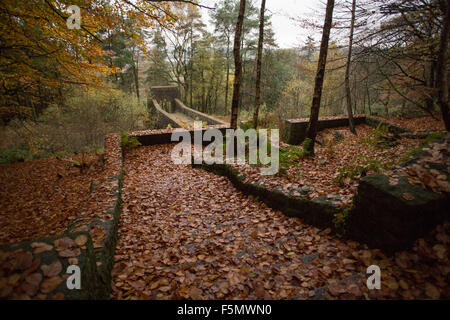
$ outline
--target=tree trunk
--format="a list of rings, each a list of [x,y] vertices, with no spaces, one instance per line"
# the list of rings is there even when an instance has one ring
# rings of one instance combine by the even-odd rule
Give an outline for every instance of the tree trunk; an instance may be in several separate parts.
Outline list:
[[[262,56],[263,52],[264,32],[265,8],[266,0],[262,0],[260,18],[259,34],[258,49],[257,61],[256,66],[257,70],[256,71],[256,85],[255,100],[253,120],[253,127],[256,129],[258,126],[259,109],[260,105],[261,83],[261,74]]]
[[[194,52],[193,47],[193,28],[191,23],[190,36],[190,62],[189,60],[190,68],[190,106],[192,109],[193,105],[193,56]]]
[[[227,114],[228,106],[229,88],[230,67],[230,40],[228,36],[227,43],[227,53],[226,57],[227,59],[227,71],[226,78],[225,97],[225,115]]]
[[[139,102],[140,100],[140,95],[139,78],[139,56],[137,56],[137,59],[135,64],[134,73],[134,77],[136,90],[136,94]]]
[[[356,9],[356,0],[353,0],[352,4],[351,21],[348,52],[346,67],[345,82],[346,93],[347,111],[348,116],[349,120],[349,127],[351,132],[356,135],[356,131],[355,126],[352,109],[352,101],[350,83],[350,73],[351,67],[352,51],[354,32],[355,21]]]
[[[436,63],[434,60],[431,64],[428,82],[428,87],[433,89],[436,88],[436,81],[435,77],[436,71]],[[434,94],[430,94],[432,95],[426,99],[425,104],[428,111],[428,112],[433,113],[434,111],[435,99]]]
[[[366,94],[365,92],[361,95],[363,95],[363,103],[362,107],[363,105],[362,113],[365,114],[366,114]]]
[[[403,118],[405,114],[406,100],[403,100],[402,103],[401,109],[400,113]]]
[[[369,88],[368,81],[366,81],[366,86],[367,96],[367,100],[368,104],[369,114],[372,115],[371,104],[370,90]]]
[[[450,31],[450,5],[447,0],[440,0],[440,6],[445,16],[444,21],[443,27],[441,31],[440,44],[438,59],[438,73],[437,77],[438,85],[438,101],[447,132],[450,131],[449,105],[448,74],[447,66],[448,54],[448,35]]]
[[[235,35],[233,53],[234,51],[235,67],[235,74],[233,96],[232,100],[231,117],[231,129],[237,129],[237,125],[239,106],[240,91],[242,71],[242,63],[240,49],[242,32],[244,15],[245,11],[246,0],[240,0],[240,6],[238,18]]]
[[[314,155],[314,146],[316,138],[317,132],[317,126],[320,109],[321,99],[322,95],[326,64],[328,52],[328,48],[330,35],[332,24],[334,6],[335,0],[328,0],[327,5],[325,21],[323,29],[323,32],[319,57],[318,67],[315,80],[315,85],[310,118],[306,135],[311,141],[308,145],[307,151],[309,151],[311,155]]]
[[[385,111],[385,116],[388,117],[389,117],[389,108],[388,108],[390,100],[390,96],[388,93],[387,99],[383,102]]]

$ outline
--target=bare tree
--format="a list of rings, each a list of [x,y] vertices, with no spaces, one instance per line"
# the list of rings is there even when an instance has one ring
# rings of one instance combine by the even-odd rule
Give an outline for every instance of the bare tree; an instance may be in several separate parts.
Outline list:
[[[448,37],[450,30],[450,5],[447,0],[439,0],[440,7],[444,14],[444,22],[440,37],[440,46],[438,58],[438,75],[437,79],[438,83],[438,103],[440,107],[444,123],[447,131],[450,131],[450,123],[448,107],[449,102],[448,81],[448,72],[447,68],[448,52]]]
[[[317,127],[320,108],[326,66],[328,51],[329,42],[331,29],[332,25],[334,5],[335,1],[333,0],[328,0],[327,3],[325,20],[319,56],[318,67],[315,80],[315,85],[310,118],[306,135],[307,138],[311,140],[307,147],[307,151],[312,155],[314,155],[314,148],[317,132]]]
[[[349,43],[347,59],[346,67],[345,82],[346,97],[347,107],[347,112],[349,120],[349,127],[351,132],[356,135],[355,123],[354,121],[352,109],[352,100],[350,84],[350,80],[351,62],[352,58],[353,40],[355,24],[356,10],[356,0],[352,0],[351,21],[350,33],[349,38]]]
[[[258,47],[257,61],[256,66],[257,70],[256,75],[256,85],[255,100],[253,120],[253,127],[256,128],[258,127],[258,122],[260,102],[261,88],[261,74],[262,56],[263,52],[264,34],[264,26],[265,10],[266,0],[262,0],[260,16],[259,34]]]
[[[237,125],[239,106],[240,89],[241,85],[242,71],[242,62],[240,50],[241,46],[241,40],[243,25],[244,16],[245,12],[246,0],[240,0],[240,6],[238,18],[235,33],[234,45],[233,52],[234,52],[235,68],[234,89],[233,93],[231,113],[231,128],[237,129]]]

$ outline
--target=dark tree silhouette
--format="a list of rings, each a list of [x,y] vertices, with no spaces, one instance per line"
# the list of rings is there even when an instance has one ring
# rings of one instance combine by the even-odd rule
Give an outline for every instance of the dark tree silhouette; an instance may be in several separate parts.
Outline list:
[[[258,127],[259,108],[260,104],[261,86],[261,74],[262,56],[263,52],[264,34],[264,24],[265,8],[266,0],[262,0],[260,18],[259,32],[258,51],[256,67],[257,68],[256,77],[256,85],[255,100],[253,120],[253,127],[256,128]]]
[[[328,0],[327,4],[325,21],[324,25],[319,57],[318,67],[315,79],[315,85],[310,118],[306,135],[307,138],[311,140],[311,143],[307,144],[307,151],[312,155],[314,155],[314,148],[317,132],[317,126],[320,109],[321,99],[322,95],[325,71],[328,52],[328,48],[330,35],[332,24],[334,6],[335,0]]]
[[[237,129],[237,125],[239,106],[239,100],[241,83],[242,73],[242,61],[240,52],[242,31],[243,27],[243,23],[245,11],[246,0],[241,0],[237,24],[236,26],[234,44],[233,53],[234,51],[235,69],[234,88],[232,101],[231,116],[231,128]]]

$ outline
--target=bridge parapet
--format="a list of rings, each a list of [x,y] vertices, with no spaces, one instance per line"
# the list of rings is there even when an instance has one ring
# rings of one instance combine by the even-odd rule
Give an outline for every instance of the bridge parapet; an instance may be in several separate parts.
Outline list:
[[[158,121],[158,124],[159,128],[164,129],[168,127],[169,125],[173,128],[182,128],[183,124],[173,117],[167,112],[161,108],[161,107],[156,99],[149,99],[148,104],[149,109],[156,117]]]
[[[175,104],[175,111],[177,111],[186,115],[195,120],[199,120],[200,121],[205,122],[209,125],[228,125],[228,124],[218,119],[211,116],[190,108],[185,105],[181,100],[177,98],[177,99],[174,100]]]
[[[306,136],[307,128],[309,124],[309,119],[289,119],[285,121],[285,127],[284,131],[282,135],[284,141],[289,144],[293,145],[297,145],[303,142]],[[348,125],[348,117],[336,117],[331,119],[323,118],[318,119],[317,131],[321,131],[325,129],[332,128],[343,127]],[[355,115],[354,117],[355,125],[366,123],[366,115]]]
[[[179,88],[175,86],[156,86],[150,88],[148,99],[148,109],[155,115],[158,120],[158,124],[159,128],[166,128],[169,124],[172,128],[189,127],[193,127],[195,119],[196,120],[203,122],[210,126],[229,126],[229,124],[222,121],[221,120],[188,107],[181,101],[181,94]]]

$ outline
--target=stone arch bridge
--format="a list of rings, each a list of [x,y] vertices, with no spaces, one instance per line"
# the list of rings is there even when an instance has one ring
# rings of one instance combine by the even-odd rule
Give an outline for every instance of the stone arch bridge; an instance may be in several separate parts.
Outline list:
[[[175,128],[184,128],[186,129],[193,128],[194,121],[201,121],[204,126],[220,126],[229,127],[229,124],[219,119],[188,107],[181,101],[181,96],[179,88],[175,86],[156,86],[150,88],[148,99],[148,107],[151,113],[156,116],[157,120],[158,129]]]

